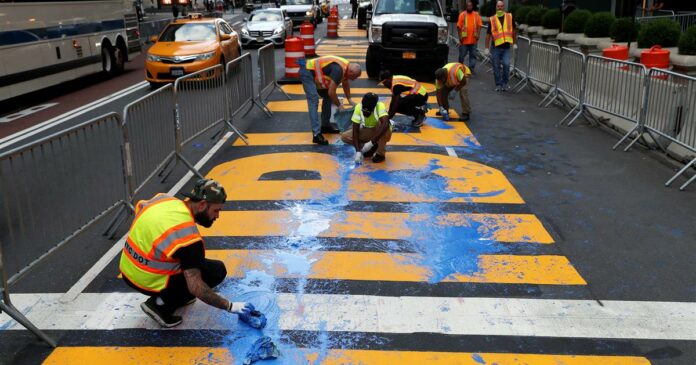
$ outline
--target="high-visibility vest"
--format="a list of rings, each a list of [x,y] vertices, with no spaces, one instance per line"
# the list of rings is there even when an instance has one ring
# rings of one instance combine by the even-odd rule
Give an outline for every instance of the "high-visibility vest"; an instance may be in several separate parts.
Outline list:
[[[154,292],[159,292],[167,287],[170,275],[181,274],[180,261],[172,257],[177,250],[202,240],[193,216],[191,212],[184,201],[165,194],[158,194],[150,200],[138,202],[135,211],[136,215],[129,232],[120,259],[120,271],[130,282],[142,289]]]
[[[392,85],[391,89],[393,94],[394,88],[399,85],[404,86],[410,88],[410,90],[406,92],[407,95],[420,94],[425,96],[427,94],[427,90],[417,81],[409,77],[400,75],[395,75],[392,79]]]
[[[465,11],[464,14],[463,20],[464,20],[462,29],[460,33],[460,40],[461,40],[465,39],[468,35],[468,17],[469,13]],[[477,20],[479,16],[478,12],[474,11],[470,14],[474,16],[473,17],[475,23],[474,27],[475,31],[474,32],[474,36],[475,38],[479,38],[480,32],[480,27],[478,26],[478,22],[475,21]]]
[[[331,80],[333,80],[330,77],[323,74],[323,68],[324,68],[332,63],[336,63],[341,67],[342,71],[342,75],[341,79],[339,83],[341,83],[344,79],[349,62],[347,59],[341,57],[335,56],[323,56],[318,58],[312,59],[307,61],[306,66],[307,70],[313,70],[315,74],[315,82],[320,89],[327,89]]]
[[[449,63],[444,66],[447,71],[447,75],[446,87],[454,87],[458,85],[460,80],[457,79],[457,73],[461,70],[466,78],[466,74],[470,74],[468,67],[462,64],[457,62]]]
[[[493,40],[496,47],[501,45],[504,43],[514,43],[513,36],[513,32],[512,13],[505,13],[504,18],[504,22],[501,26],[497,16],[493,16],[489,18]]]

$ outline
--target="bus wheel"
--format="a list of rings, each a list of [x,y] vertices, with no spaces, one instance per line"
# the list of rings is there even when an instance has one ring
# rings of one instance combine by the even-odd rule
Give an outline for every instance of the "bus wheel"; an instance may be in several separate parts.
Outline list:
[[[113,71],[112,53],[110,50],[110,46],[102,46],[101,50],[102,64],[103,71],[107,74],[112,74]]]
[[[116,75],[120,74],[124,71],[125,67],[126,57],[126,53],[122,46],[117,45],[117,46],[112,48],[111,52],[112,56],[112,75]]]

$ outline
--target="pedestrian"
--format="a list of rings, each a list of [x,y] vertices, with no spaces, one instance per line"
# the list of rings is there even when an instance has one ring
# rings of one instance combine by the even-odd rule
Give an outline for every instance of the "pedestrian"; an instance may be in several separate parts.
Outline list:
[[[449,120],[449,93],[454,90],[458,92],[461,106],[461,112],[459,116],[459,121],[465,121],[469,119],[471,111],[470,103],[468,93],[468,78],[471,74],[468,67],[461,63],[449,63],[435,72],[437,101],[440,107],[439,114],[442,115],[444,120]]]
[[[516,41],[517,37],[512,14],[504,10],[504,2],[499,0],[496,4],[496,15],[489,17],[489,28],[486,36],[485,49],[485,53],[491,56],[495,82],[495,91],[507,91],[510,89],[508,84],[509,78],[509,71],[511,55],[511,48],[516,48]]]
[[[475,70],[476,62],[477,45],[480,34],[480,31],[483,25],[482,20],[478,12],[474,10],[474,3],[468,0],[466,10],[461,13],[458,18],[457,27],[459,34],[460,43],[459,50],[458,62],[464,64],[464,61],[468,54],[469,59],[468,66],[471,72]]]
[[[389,70],[384,70],[379,74],[380,83],[391,90],[392,95],[388,113],[390,119],[392,119],[396,113],[414,117],[412,124],[415,127],[421,127],[425,118],[427,97],[427,91],[419,82],[409,77],[401,75],[393,75]]]
[[[177,5],[175,4],[173,4],[172,7],[172,12],[174,19],[177,19],[179,14],[179,9]]]
[[[194,303],[196,298],[209,305],[237,314],[242,314],[241,320],[254,310],[253,305],[243,302],[231,302],[212,290],[226,278],[227,271],[222,261],[206,259],[204,243],[196,224],[209,228],[218,217],[226,198],[225,190],[219,183],[211,179],[202,179],[197,181],[191,193],[183,194],[187,199],[183,200],[164,194],[157,194],[150,200],[138,202],[135,208],[135,217],[128,234],[120,259],[120,271],[126,284],[150,298],[140,305],[143,311],[162,326],[169,328],[181,324],[183,318],[173,313],[179,308]]]
[[[350,0],[350,3],[352,8],[351,19],[353,19],[357,17],[358,5],[358,0]]]
[[[300,67],[300,77],[307,100],[309,114],[313,136],[313,143],[324,145],[328,144],[322,133],[339,133],[340,131],[330,124],[332,112],[332,104],[339,110],[343,108],[336,92],[338,84],[342,85],[345,97],[351,106],[356,106],[351,98],[350,87],[350,81],[357,79],[362,73],[361,66],[357,63],[349,62],[344,58],[336,56],[323,56],[309,60],[303,59],[297,60]],[[317,110],[320,95],[322,99],[321,121]]]
[[[351,119],[353,128],[346,131],[341,134],[341,140],[346,144],[352,144],[356,151],[354,160],[356,164],[361,163],[364,157],[371,158],[373,162],[378,163],[385,161],[386,151],[386,144],[390,140],[392,129],[387,108],[385,104],[381,102],[376,94],[370,92],[364,95],[360,103],[356,105]]]

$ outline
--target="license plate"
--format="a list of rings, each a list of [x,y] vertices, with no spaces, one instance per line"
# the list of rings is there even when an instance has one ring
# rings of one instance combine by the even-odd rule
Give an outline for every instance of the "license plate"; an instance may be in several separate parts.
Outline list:
[[[403,52],[403,59],[416,59],[416,52]]]
[[[256,38],[256,41],[259,42],[264,42],[264,37],[260,36]]]
[[[171,68],[170,72],[172,76],[183,76],[184,74],[184,69],[182,68]]]

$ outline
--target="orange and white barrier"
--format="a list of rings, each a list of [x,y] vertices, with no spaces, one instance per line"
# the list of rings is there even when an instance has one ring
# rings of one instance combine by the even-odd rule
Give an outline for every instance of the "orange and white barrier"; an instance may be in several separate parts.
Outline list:
[[[300,67],[297,61],[298,59],[305,58],[305,54],[302,39],[297,37],[290,38],[287,38],[285,42],[285,76],[283,81],[289,83],[294,81],[299,82],[299,73]]]
[[[306,57],[316,57],[316,50],[314,36],[314,26],[310,22],[306,20],[303,24],[300,25],[300,38],[302,38],[304,46],[304,52]]]
[[[333,14],[328,17],[327,32],[327,38],[338,38],[338,16],[334,14]]]

